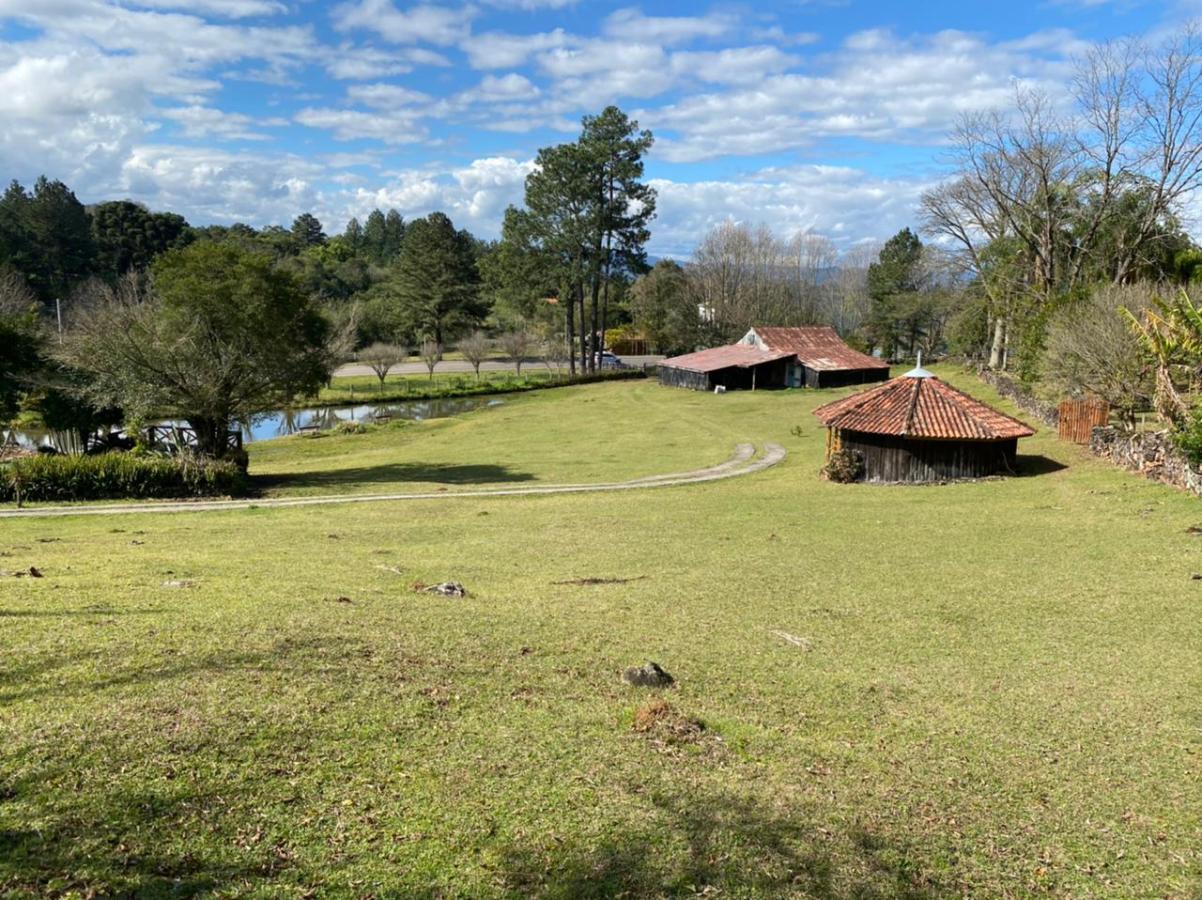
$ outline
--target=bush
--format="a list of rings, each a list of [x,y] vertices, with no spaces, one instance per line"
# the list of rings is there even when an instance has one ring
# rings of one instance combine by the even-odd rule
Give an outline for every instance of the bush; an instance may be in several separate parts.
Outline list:
[[[1190,410],[1187,420],[1172,430],[1170,437],[1173,443],[1194,467],[1202,466],[1202,406],[1196,405]]]
[[[860,452],[852,450],[839,450],[831,453],[822,471],[825,476],[830,480],[837,483],[851,483],[857,481],[864,474],[864,457]]]
[[[19,492],[21,501],[69,501],[135,498],[176,498],[239,495],[246,493],[246,477],[235,461],[226,460],[214,461],[192,456],[170,457],[139,456],[127,453],[109,453],[95,456],[40,456],[16,460],[0,470],[0,502],[16,501]]]

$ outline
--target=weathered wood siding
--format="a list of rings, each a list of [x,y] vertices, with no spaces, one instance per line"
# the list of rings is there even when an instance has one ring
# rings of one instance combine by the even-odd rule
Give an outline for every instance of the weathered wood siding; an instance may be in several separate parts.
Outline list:
[[[1104,400],[1092,399],[1066,399],[1059,404],[1058,413],[1058,435],[1060,439],[1080,444],[1089,444],[1094,428],[1109,425],[1110,407]]]
[[[1017,439],[994,441],[923,440],[845,430],[838,433],[837,441],[842,450],[855,450],[863,455],[865,466],[864,481],[893,483],[900,482],[916,483],[978,478],[1014,472],[1017,453]]]
[[[805,383],[807,387],[816,388],[835,388],[887,381],[890,373],[888,369],[821,370],[816,370],[806,367],[805,372]]]
[[[668,367],[661,364],[658,368],[660,384],[668,386],[678,387],[704,391],[710,389],[710,383],[707,375],[683,369]]]
[[[700,373],[659,365],[660,384],[697,390],[710,390],[719,385],[731,390],[770,389],[786,386],[787,360],[777,360],[757,366],[745,368],[732,367],[707,373]]]

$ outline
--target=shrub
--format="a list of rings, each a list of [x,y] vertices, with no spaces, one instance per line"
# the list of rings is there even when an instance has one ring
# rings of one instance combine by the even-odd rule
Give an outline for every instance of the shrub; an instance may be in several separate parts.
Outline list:
[[[839,450],[831,453],[822,471],[829,480],[839,483],[851,483],[856,481],[864,474],[864,457],[860,452],[852,450]]]
[[[125,453],[109,453],[95,456],[39,456],[16,460],[0,470],[0,501],[15,501],[19,496],[22,501],[69,501],[135,498],[175,498],[238,495],[245,494],[247,485],[245,474],[235,462],[227,460],[214,461],[192,456],[168,457],[142,456]]]
[[[352,420],[344,420],[338,422],[331,430],[334,434],[341,435],[355,435],[367,433],[369,429],[365,423]]]
[[[1202,466],[1202,406],[1196,404],[1190,411],[1186,420],[1173,429],[1170,436],[1174,444],[1194,467]]]

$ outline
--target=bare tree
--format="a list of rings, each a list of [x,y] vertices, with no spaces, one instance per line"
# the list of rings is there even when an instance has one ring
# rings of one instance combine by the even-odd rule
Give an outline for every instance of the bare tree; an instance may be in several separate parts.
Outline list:
[[[37,300],[35,295],[21,275],[16,271],[6,266],[0,265],[0,314],[9,315],[17,315],[29,312],[36,307]]]
[[[482,331],[476,330],[459,342],[458,348],[473,367],[478,381],[480,376],[480,365],[488,356],[492,344]]]
[[[515,364],[517,373],[520,377],[522,365],[530,347],[531,341],[531,334],[523,328],[516,328],[501,335],[499,341],[502,348],[507,358]]]
[[[563,366],[570,356],[570,350],[563,337],[553,335],[543,342],[542,352],[544,363],[548,369],[553,369],[558,377],[561,373]]]
[[[858,330],[870,311],[871,301],[868,291],[867,276],[869,266],[878,260],[882,246],[879,242],[868,241],[854,245],[846,250],[838,261],[829,296],[830,306],[824,318],[842,335],[846,336]]]
[[[392,368],[404,362],[408,355],[408,348],[402,345],[377,342],[370,345],[358,354],[359,360],[370,368],[379,380],[379,388],[382,393],[385,384],[386,378]]]
[[[992,334],[991,367],[1004,368],[1014,319],[1020,310],[1043,312],[1051,295],[1066,294],[1100,277],[1121,285],[1137,278],[1179,239],[1177,219],[1202,183],[1202,37],[1196,25],[1186,25],[1161,45],[1149,46],[1130,40],[1100,44],[1079,61],[1074,82],[1075,110],[1065,116],[1041,93],[1018,88],[1012,109],[965,116],[953,135],[955,178],[922,197],[924,231],[956,244],[987,297]]]
[[[427,339],[420,346],[420,354],[429,372],[429,378],[432,382],[434,372],[437,365],[443,358],[443,345],[435,340]]]
[[[1087,299],[1059,310],[1049,325],[1044,371],[1047,382],[1058,391],[1074,396],[1093,394],[1108,402],[1128,427],[1134,425],[1136,411],[1150,402],[1154,391],[1153,378],[1140,342],[1122,311],[1126,309],[1139,316],[1151,306],[1157,291],[1152,285],[1141,284],[1132,286],[1105,286],[1092,293]]]

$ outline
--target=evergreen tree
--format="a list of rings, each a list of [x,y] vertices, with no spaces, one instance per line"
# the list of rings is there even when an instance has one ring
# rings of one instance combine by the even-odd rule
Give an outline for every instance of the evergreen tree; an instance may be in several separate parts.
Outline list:
[[[292,223],[291,232],[298,250],[303,250],[309,247],[321,245],[325,243],[327,239],[320,221],[310,213],[306,212],[296,217]]]
[[[403,218],[395,209],[390,209],[385,217],[384,228],[384,236],[381,262],[388,263],[392,261],[400,254],[403,245],[406,228]]]
[[[132,270],[143,270],[160,254],[173,247],[182,246],[190,241],[192,236],[188,224],[183,217],[173,213],[152,213],[139,204],[126,200],[101,203],[91,209],[91,229],[96,251],[95,272],[103,277],[114,279]]]
[[[343,239],[352,254],[357,255],[362,252],[364,244],[364,235],[362,226],[356,217],[352,217],[347,224],[343,233]]]
[[[7,258],[0,259],[21,273],[39,298],[46,304],[65,296],[92,273],[95,251],[91,233],[91,224],[86,210],[66,185],[59,181],[51,181],[41,176],[30,194],[15,180],[0,200],[0,241]]]
[[[407,332],[418,338],[428,338],[441,345],[457,331],[479,324],[488,312],[487,304],[481,299],[479,279],[470,234],[455,229],[450,219],[444,214],[437,212],[410,224],[386,290],[395,300],[400,321]]]
[[[867,278],[871,307],[865,329],[872,344],[880,348],[886,359],[894,358],[904,329],[901,321],[909,311],[906,298],[919,290],[921,278],[922,244],[918,237],[907,227],[886,242],[879,255],[878,261],[869,266]]]
[[[386,232],[386,222],[384,213],[378,209],[374,209],[367,217],[363,233],[363,248],[367,257],[373,264],[380,265],[385,261],[385,249],[387,241]]]

